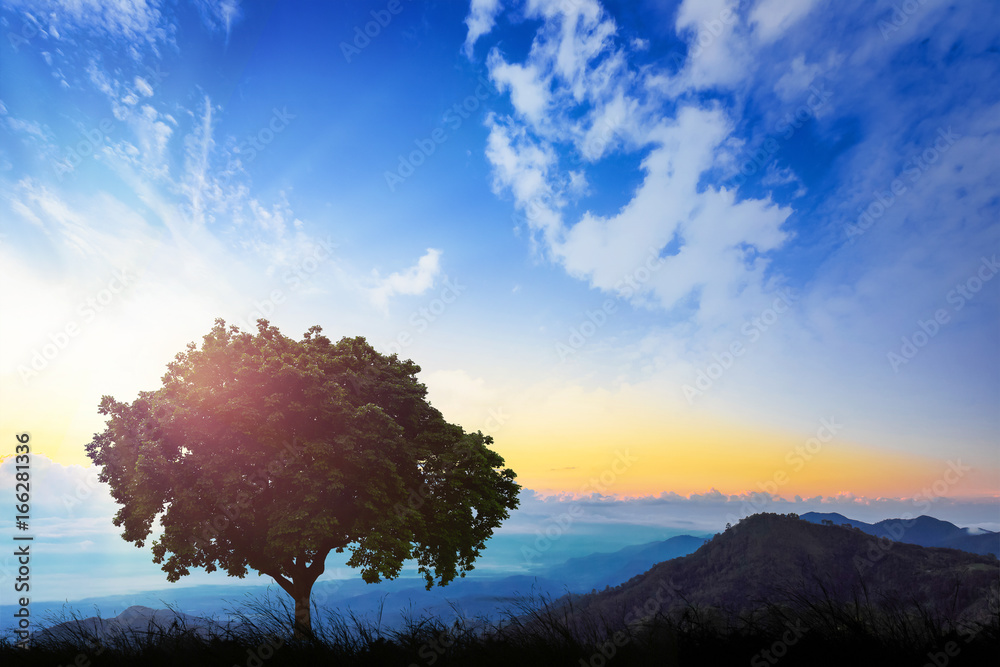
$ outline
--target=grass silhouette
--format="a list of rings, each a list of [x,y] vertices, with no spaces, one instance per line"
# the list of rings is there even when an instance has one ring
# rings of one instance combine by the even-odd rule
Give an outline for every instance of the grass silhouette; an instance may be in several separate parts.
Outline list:
[[[316,607],[313,638],[295,641],[289,631],[294,610],[284,596],[249,597],[232,605],[228,622],[191,628],[182,620],[167,627],[152,625],[145,629],[113,627],[102,632],[77,624],[67,633],[36,632],[37,641],[27,648],[17,648],[9,638],[0,639],[0,658],[4,665],[151,665],[278,667],[285,665],[404,666],[508,666],[695,665],[709,664],[794,665],[974,665],[991,664],[1000,647],[1000,615],[995,605],[981,621],[956,620],[902,599],[869,600],[862,589],[850,603],[838,602],[827,596],[807,596],[790,591],[780,602],[763,602],[751,611],[736,612],[690,604],[668,612],[658,611],[627,624],[622,616],[603,610],[600,615],[578,613],[571,596],[558,600],[535,594],[518,597],[499,619],[464,618],[457,608],[454,620],[430,617],[407,610],[401,625],[387,626],[382,611],[368,618]],[[64,610],[44,623],[50,630],[60,623],[82,620],[77,612]]]

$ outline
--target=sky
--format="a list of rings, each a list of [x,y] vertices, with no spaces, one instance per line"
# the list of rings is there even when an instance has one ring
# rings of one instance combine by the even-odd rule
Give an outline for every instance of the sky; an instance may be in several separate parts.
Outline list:
[[[220,0],[0,0],[0,430],[12,455],[15,433],[30,433],[43,530],[66,563],[73,549],[97,559],[147,557],[114,536],[113,504],[95,478],[83,448],[104,423],[96,408],[103,394],[126,400],[156,387],[173,356],[209,332],[216,317],[251,331],[261,316],[295,339],[317,323],[330,338],[363,335],[376,349],[418,362],[430,402],[450,421],[490,434],[525,490],[507,532],[531,536],[576,502],[596,521],[627,527],[625,542],[651,536],[643,527],[713,531],[753,508],[834,511],[865,520],[925,512],[963,524],[1000,529],[1000,264],[1000,88],[1000,7],[991,2],[654,1],[534,0],[295,2]],[[13,487],[11,458],[0,474]]]

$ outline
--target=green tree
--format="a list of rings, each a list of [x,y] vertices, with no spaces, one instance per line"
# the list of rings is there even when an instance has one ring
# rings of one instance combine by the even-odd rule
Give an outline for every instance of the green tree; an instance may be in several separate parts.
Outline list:
[[[96,434],[86,450],[121,507],[113,520],[125,540],[142,547],[159,519],[163,532],[152,541],[153,559],[174,583],[196,566],[243,578],[250,568],[273,578],[294,600],[296,637],[311,636],[310,595],[330,551],[350,551],[349,563],[369,583],[397,577],[405,560],[414,559],[429,588],[436,582],[443,586],[472,568],[487,539],[518,504],[515,474],[491,448],[492,438],[449,423],[426,401],[426,387],[415,378],[420,366],[376,351],[361,337],[345,338],[334,344],[314,325],[299,342],[284,336],[265,320],[258,320],[256,336],[218,319],[199,350],[193,342],[169,364],[160,389],[142,392],[130,405],[104,395],[98,412],[111,416],[103,433]]]

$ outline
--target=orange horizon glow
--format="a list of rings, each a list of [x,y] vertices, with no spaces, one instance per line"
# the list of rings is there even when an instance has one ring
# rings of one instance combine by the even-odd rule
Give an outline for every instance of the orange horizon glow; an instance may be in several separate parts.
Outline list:
[[[997,498],[1000,492],[995,484],[1000,472],[995,466],[968,465],[973,469],[950,473],[947,459],[890,450],[872,443],[858,443],[823,429],[820,421],[812,432],[798,433],[782,429],[734,424],[721,419],[679,414],[669,416],[634,403],[587,413],[586,409],[576,409],[571,418],[560,419],[543,409],[505,427],[497,435],[497,447],[524,487],[548,495],[588,495],[593,492],[622,497],[649,497],[671,492],[685,496],[717,490],[727,496],[766,492],[783,498],[849,495],[867,498],[960,497]],[[621,460],[626,453],[631,460],[627,466]]]
[[[879,450],[833,439],[806,460],[805,439],[798,435],[717,425],[713,428],[677,427],[674,433],[663,433],[653,424],[633,424],[624,431],[613,422],[602,429],[589,423],[586,434],[564,429],[558,438],[552,433],[537,434],[513,428],[493,446],[505,457],[505,465],[515,470],[520,485],[542,496],[583,497],[594,493],[617,498],[655,497],[668,492],[685,497],[718,492],[728,497],[763,492],[783,499],[849,496],[872,500],[880,498],[949,497],[1000,499],[1000,491],[989,484],[998,477],[996,470],[979,467],[963,473],[954,484],[941,485],[948,461]],[[94,410],[94,419],[57,412],[59,419],[44,419],[45,411],[36,408],[15,416],[5,414],[2,427],[9,433],[25,431],[23,424],[41,425],[30,430],[35,452],[63,465],[91,466],[83,448],[104,423]],[[614,431],[617,437],[610,441],[607,431]]]

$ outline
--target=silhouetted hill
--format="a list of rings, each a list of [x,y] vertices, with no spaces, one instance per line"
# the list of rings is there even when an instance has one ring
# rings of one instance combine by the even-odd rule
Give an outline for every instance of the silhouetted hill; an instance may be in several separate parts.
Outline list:
[[[874,536],[927,547],[936,547],[958,549],[982,555],[990,554],[1000,557],[1000,533],[990,531],[961,528],[952,523],[924,515],[913,519],[888,519],[872,524],[850,519],[838,513],[820,513],[810,512],[801,515],[801,519],[815,523],[830,521],[835,525],[848,524]]]
[[[831,605],[864,604],[883,609],[920,608],[942,619],[980,619],[989,615],[989,595],[996,600],[1000,571],[1000,562],[995,557],[879,540],[855,528],[821,525],[784,515],[758,514],[747,518],[710,541],[690,555],[662,563],[618,587],[602,593],[567,598],[579,618],[623,619],[628,612],[646,607],[631,619],[656,613],[690,609],[715,610],[728,618],[770,606],[805,607],[822,600]]]

